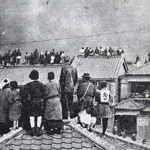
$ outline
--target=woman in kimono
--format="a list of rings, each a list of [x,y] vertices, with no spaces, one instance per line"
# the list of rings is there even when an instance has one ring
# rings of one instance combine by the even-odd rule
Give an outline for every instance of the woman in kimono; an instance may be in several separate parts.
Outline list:
[[[18,129],[19,125],[19,121],[21,114],[21,107],[22,107],[21,103],[21,99],[18,88],[18,83],[15,81],[11,81],[10,84],[11,93],[9,95],[9,120],[12,121],[13,121],[13,128],[12,128],[13,130]]]
[[[22,87],[21,92],[22,99],[22,103],[24,108],[23,109],[23,115],[25,119],[25,124],[27,124],[27,116],[29,117],[30,127],[30,133],[32,136],[36,135],[38,136],[42,134],[41,127],[42,119],[44,108],[43,109],[44,93],[45,89],[44,84],[38,81],[39,75],[38,71],[37,70],[33,70],[29,75],[29,78],[34,81],[28,83]]]
[[[57,133],[59,134],[62,129],[63,125],[62,118],[62,108],[60,100],[60,88],[59,84],[54,81],[54,74],[53,72],[49,72],[48,74],[48,78],[49,82],[46,84],[45,85],[45,110],[44,117],[46,121],[46,125],[47,133],[50,134]]]

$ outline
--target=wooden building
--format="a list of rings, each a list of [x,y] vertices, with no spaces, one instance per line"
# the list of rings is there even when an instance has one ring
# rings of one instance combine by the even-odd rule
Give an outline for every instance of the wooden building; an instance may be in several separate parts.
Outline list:
[[[116,112],[115,117],[118,118],[118,106],[125,102],[129,100],[133,102],[131,103],[136,103],[136,105],[138,105],[142,107],[136,114],[133,114],[128,107],[126,107],[127,113],[124,113],[125,116],[128,116],[130,122],[131,116],[133,116],[134,115],[136,119],[135,119],[137,136],[138,139],[147,140],[145,141],[150,142],[149,140],[150,138],[150,63],[148,63],[144,65],[127,73],[124,75],[119,77],[119,86],[120,84],[119,92],[120,94],[119,99],[120,103],[115,108]],[[123,109],[119,110],[123,113],[124,111]],[[132,123],[131,126],[133,125]]]

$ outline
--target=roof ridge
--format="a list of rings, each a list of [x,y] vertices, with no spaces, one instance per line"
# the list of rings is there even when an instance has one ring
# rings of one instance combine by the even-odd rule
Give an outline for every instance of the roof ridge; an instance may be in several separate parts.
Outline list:
[[[70,122],[68,125],[74,129],[75,129],[75,131],[79,132],[81,135],[85,137],[89,140],[96,146],[100,148],[102,148],[106,150],[111,150],[109,149],[117,150],[114,148],[115,147],[111,145],[105,141],[105,142],[99,137],[95,134],[88,131],[84,128],[80,126],[81,125],[74,123],[76,122]]]
[[[116,105],[117,106],[119,106],[129,101],[133,103],[137,106],[138,106],[139,110],[141,108],[142,110],[143,107],[139,104],[133,100],[131,99],[126,99],[128,100],[124,100]]]
[[[135,68],[134,69],[129,71],[128,73],[127,71],[127,74],[132,72],[136,70],[138,70],[146,66],[150,65],[150,61],[149,63],[144,64],[139,67]]]

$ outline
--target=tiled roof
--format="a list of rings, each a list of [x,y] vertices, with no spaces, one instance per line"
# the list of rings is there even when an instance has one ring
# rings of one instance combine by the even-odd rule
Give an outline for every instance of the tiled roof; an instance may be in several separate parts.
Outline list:
[[[127,74],[136,75],[150,75],[150,63],[146,63],[148,64],[145,64],[141,66],[138,68],[132,70],[125,74],[129,75]]]
[[[143,108],[143,106],[142,106],[133,100],[127,99],[129,100],[125,100],[119,103],[115,106],[115,109],[119,109],[128,110],[139,110]]]
[[[8,78],[11,81],[15,80],[17,81],[19,85],[23,85],[29,82],[31,82],[30,78],[29,77],[29,73],[34,69],[38,71],[39,71],[39,81],[40,81],[45,84],[46,83],[48,82],[47,77],[48,72],[54,72],[55,76],[55,80],[59,80],[60,73],[62,65],[50,65],[48,66],[18,66],[5,68],[1,73],[0,71],[0,80],[1,82],[4,78]]]
[[[123,68],[124,58],[120,56],[114,56],[107,59],[107,57],[99,57],[91,56],[86,58],[79,56],[75,58],[72,64],[72,66],[76,67],[76,68],[78,72],[78,77],[81,78],[84,72],[85,73],[89,73],[92,78],[97,79],[115,79],[120,75],[124,74],[126,70],[124,69]]]
[[[96,146],[89,140],[77,132],[72,128],[69,126],[67,126],[65,130],[64,129],[62,134],[58,134],[50,135],[44,134],[41,136],[33,136],[33,137],[25,133],[20,136],[16,137],[11,141],[7,143],[3,146],[0,148],[5,149],[11,149],[15,150],[22,149],[38,149],[57,150],[92,150],[96,150],[100,149]]]

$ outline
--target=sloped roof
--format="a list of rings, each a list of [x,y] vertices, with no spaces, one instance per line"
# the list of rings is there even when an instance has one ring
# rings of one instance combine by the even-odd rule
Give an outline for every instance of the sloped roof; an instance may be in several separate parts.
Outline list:
[[[115,109],[128,110],[139,110],[143,108],[145,108],[133,100],[127,99],[129,100],[125,100],[119,103],[115,106]]]
[[[141,66],[138,68],[132,70],[125,74],[130,75],[150,75],[150,63],[146,63],[148,64],[145,64]]]
[[[26,133],[25,132],[17,137],[14,138],[10,141],[6,143],[2,146],[0,148],[3,149],[12,149],[16,150],[21,149],[38,149],[57,150],[55,149],[64,150],[93,150],[104,149],[101,147],[100,149],[98,145],[93,144],[93,142],[75,130],[70,126],[66,126],[66,129],[62,131],[64,132],[61,134],[48,135],[45,133],[40,136],[31,136]],[[97,140],[103,145],[105,149],[109,149],[111,147],[110,145],[106,146],[107,142],[102,141],[99,137]],[[89,136],[93,137],[91,138],[95,138],[96,137],[92,134],[91,136],[87,130]],[[95,140],[96,142],[96,139],[94,139]],[[82,129],[83,131],[83,128]]]
[[[121,67],[123,68],[123,63],[125,62],[123,57],[119,56],[114,56],[109,58],[102,56],[97,57],[93,56],[90,56],[86,58],[80,56],[76,56],[72,64],[72,66],[76,67],[76,68],[78,72],[78,77],[81,78],[84,72],[85,73],[89,73],[92,78],[97,79],[115,79],[120,75],[125,73],[126,69],[127,68],[124,68],[123,72],[121,72]],[[125,67],[126,67],[126,65],[124,66]]]
[[[18,83],[18,85],[23,85],[29,82],[31,82],[30,78],[29,77],[30,72],[34,69],[38,71],[39,73],[39,81],[40,81],[45,84],[46,83],[48,82],[47,77],[48,72],[54,72],[55,76],[55,80],[58,81],[59,81],[59,78],[62,65],[56,65],[40,66],[35,66],[29,65],[31,66],[18,66],[5,68],[1,73],[0,71],[0,81],[1,81],[6,78],[7,78],[11,81],[16,80]]]

